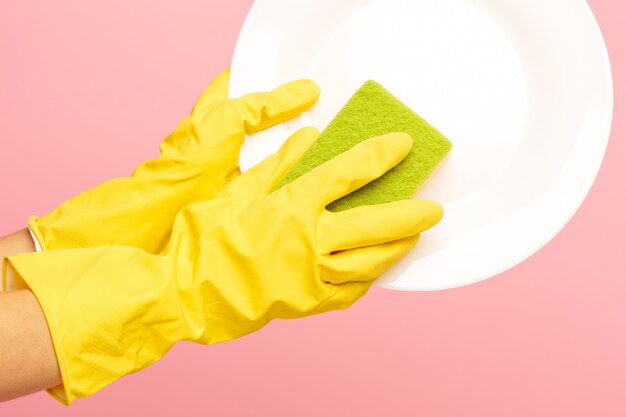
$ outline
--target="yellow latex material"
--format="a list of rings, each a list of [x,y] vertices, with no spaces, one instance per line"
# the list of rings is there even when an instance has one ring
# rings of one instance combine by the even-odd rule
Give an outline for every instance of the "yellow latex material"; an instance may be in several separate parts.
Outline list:
[[[177,341],[186,340],[207,344],[230,340],[253,332],[275,318],[291,319],[348,307],[367,292],[373,280],[412,248],[422,232],[436,224],[442,216],[442,208],[434,202],[407,200],[356,208],[336,213],[325,210],[326,205],[382,175],[407,155],[413,143],[409,134],[397,133],[367,140],[275,191],[273,187],[316,138],[316,129],[303,129],[287,141],[279,152],[231,182],[213,200],[194,203],[176,215],[169,243],[160,254],[151,254],[139,248],[124,246],[107,246],[24,254],[5,258],[4,277],[10,274],[35,294],[47,319],[64,384],[50,391],[68,405],[76,398],[85,397],[123,376],[139,370],[160,359]]]
[[[245,133],[255,132],[285,121],[308,109],[319,97],[319,87],[311,80],[300,80],[288,83],[268,93],[254,93],[238,99],[227,99],[228,75],[228,69],[217,77],[198,99],[191,112],[160,145],[161,155],[156,159],[141,164],[130,177],[118,178],[103,183],[63,203],[50,213],[40,218],[32,216],[28,223],[44,250],[49,250],[115,244],[136,246],[153,253],[162,250],[169,236],[174,217],[183,207],[191,203],[212,198],[226,183],[239,174],[238,164],[239,152]]]

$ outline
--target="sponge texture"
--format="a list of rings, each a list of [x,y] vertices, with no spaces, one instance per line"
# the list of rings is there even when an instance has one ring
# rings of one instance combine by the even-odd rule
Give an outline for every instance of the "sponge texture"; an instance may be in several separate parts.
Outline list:
[[[364,140],[392,132],[406,132],[413,138],[414,146],[405,159],[384,175],[361,188],[329,204],[326,209],[336,212],[359,206],[377,204],[410,198],[429,177],[451,149],[452,145],[442,134],[376,82],[369,80],[359,89],[320,135],[316,142],[311,146],[278,184],[276,188],[281,187]]]

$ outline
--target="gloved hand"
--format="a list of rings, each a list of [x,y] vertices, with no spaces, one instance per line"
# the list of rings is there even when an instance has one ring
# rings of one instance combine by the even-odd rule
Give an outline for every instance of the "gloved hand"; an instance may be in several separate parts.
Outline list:
[[[49,326],[64,384],[50,392],[69,405],[73,399],[89,395],[124,375],[137,371],[160,359],[177,341],[187,340],[208,344],[234,339],[259,329],[274,318],[290,319],[348,307],[367,291],[373,280],[414,246],[421,232],[435,225],[442,217],[442,208],[434,202],[406,200],[332,213],[325,209],[326,205],[384,174],[406,156],[413,143],[409,135],[398,133],[367,140],[276,191],[271,191],[277,181],[315,138],[316,130],[304,129],[290,139],[276,155],[231,182],[212,200],[195,203],[185,208],[176,216],[170,240],[162,253],[155,255],[138,248],[119,246],[96,247],[25,254],[6,258],[3,276],[12,275],[37,297]]]
[[[118,178],[103,183],[63,203],[50,213],[40,218],[31,215],[28,224],[43,250],[48,250],[116,244],[140,247],[151,253],[158,253],[165,245],[170,233],[174,217],[182,208],[191,203],[212,198],[227,182],[239,174],[238,161],[240,147],[246,133],[255,132],[285,121],[308,109],[319,97],[319,87],[311,80],[301,80],[288,83],[268,93],[250,94],[238,99],[227,99],[228,75],[228,69],[218,76],[202,94],[191,112],[160,145],[161,155],[156,159],[141,164],[130,177]]]

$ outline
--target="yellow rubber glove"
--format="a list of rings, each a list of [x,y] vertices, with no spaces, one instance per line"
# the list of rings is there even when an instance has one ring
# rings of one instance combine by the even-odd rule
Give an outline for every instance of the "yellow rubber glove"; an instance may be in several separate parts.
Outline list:
[[[35,294],[47,319],[62,376],[63,386],[50,390],[56,398],[69,405],[75,398],[85,397],[123,376],[139,370],[160,359],[177,341],[186,340],[209,344],[233,339],[257,330],[274,318],[290,319],[348,307],[364,294],[378,276],[414,246],[421,232],[436,224],[442,216],[442,208],[434,202],[407,200],[331,213],[325,209],[326,205],[384,174],[406,156],[413,143],[409,135],[398,133],[367,140],[276,191],[272,191],[274,184],[315,138],[316,130],[304,129],[288,141],[278,154],[231,182],[215,199],[190,205],[176,216],[170,240],[164,251],[157,256],[135,247],[107,246],[24,254],[6,258],[2,274],[5,279],[10,275]]]
[[[218,76],[202,94],[191,112],[161,144],[161,156],[141,164],[130,177],[113,179],[95,187],[63,203],[50,213],[40,218],[32,216],[28,223],[44,251],[49,250],[115,244],[136,246],[153,253],[162,250],[169,236],[174,217],[182,208],[191,203],[212,198],[227,182],[239,174],[238,161],[240,147],[246,133],[255,132],[285,121],[310,108],[319,96],[319,87],[311,80],[300,80],[286,84],[271,92],[251,94],[238,99],[227,99],[228,75],[228,69]]]

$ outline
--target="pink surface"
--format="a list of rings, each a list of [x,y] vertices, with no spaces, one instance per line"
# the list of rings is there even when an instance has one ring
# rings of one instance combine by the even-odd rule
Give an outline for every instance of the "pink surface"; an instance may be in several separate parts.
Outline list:
[[[607,39],[615,74],[616,104],[613,134],[603,168],[588,199],[566,229],[542,251],[511,271],[471,287],[432,293],[402,293],[376,289],[349,310],[292,322],[275,322],[262,331],[239,340],[209,347],[181,343],[161,362],[65,409],[42,393],[0,405],[1,416],[274,416],[499,416],[626,416],[626,267],[623,238],[626,234],[626,164],[625,121],[626,91],[625,6],[614,0],[589,0]],[[157,154],[158,144],[185,115],[202,89],[229,61],[240,25],[252,1],[191,0],[180,2],[157,1],[53,2],[0,2],[0,184],[3,190],[0,235],[23,227],[29,213],[42,214],[67,197],[114,176],[127,175],[138,162]]]

